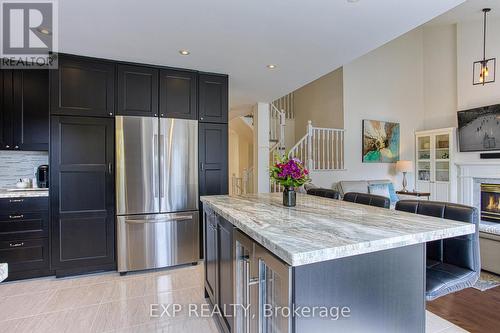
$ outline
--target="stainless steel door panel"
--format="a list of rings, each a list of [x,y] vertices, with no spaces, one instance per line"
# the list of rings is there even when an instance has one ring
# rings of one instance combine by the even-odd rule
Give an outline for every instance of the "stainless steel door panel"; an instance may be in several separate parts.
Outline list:
[[[116,205],[118,215],[159,213],[159,202],[159,157],[158,136],[159,122],[157,118],[145,117],[117,116],[115,129],[116,133]]]
[[[159,223],[155,223],[157,239],[155,250],[156,254],[156,267],[163,267],[187,263],[195,262],[199,260],[199,233],[198,212],[193,212],[189,214],[185,213],[173,214],[168,214],[166,219],[161,219]]]
[[[155,254],[154,247],[156,236],[154,228],[149,224],[129,224],[127,220],[128,216],[117,216],[117,252],[118,272],[125,272],[131,270],[140,270],[155,267]]]
[[[117,225],[118,247],[118,272],[164,267],[199,261],[199,254],[198,211],[190,212],[167,214],[124,216],[119,216]]]
[[[160,121],[160,212],[171,212],[193,210],[198,209],[198,124],[196,120],[192,120],[161,118]]]

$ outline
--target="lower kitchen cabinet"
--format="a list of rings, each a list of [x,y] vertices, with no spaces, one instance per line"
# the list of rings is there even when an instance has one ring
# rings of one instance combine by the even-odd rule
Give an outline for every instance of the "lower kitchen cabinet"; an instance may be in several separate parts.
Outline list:
[[[114,119],[64,116],[53,116],[51,120],[51,153],[50,160],[51,192],[52,266],[58,276],[105,270],[116,269],[115,254],[114,180]]]
[[[233,311],[232,304],[234,304],[233,289],[233,231],[234,227],[227,221],[209,209],[204,209],[205,223],[204,227],[205,233],[205,292],[212,305],[218,304],[223,317],[218,318],[220,324],[225,332],[234,332]]]
[[[28,197],[26,198],[10,198],[0,199],[0,262],[5,262],[9,264],[9,275],[8,280],[22,279],[48,275],[52,273],[49,267],[49,244],[48,231],[49,227],[48,218],[48,197]]]

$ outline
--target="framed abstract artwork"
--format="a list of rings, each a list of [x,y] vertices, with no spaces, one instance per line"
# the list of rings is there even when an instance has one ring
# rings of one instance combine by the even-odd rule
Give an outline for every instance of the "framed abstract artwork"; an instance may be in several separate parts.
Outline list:
[[[394,163],[399,160],[400,140],[400,124],[396,123],[373,120],[363,120],[363,142],[362,163]]]

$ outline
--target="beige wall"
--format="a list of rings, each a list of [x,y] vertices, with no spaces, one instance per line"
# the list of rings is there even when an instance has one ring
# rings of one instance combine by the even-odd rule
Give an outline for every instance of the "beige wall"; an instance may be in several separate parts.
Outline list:
[[[424,119],[425,129],[433,129],[457,126],[457,43],[456,24],[451,25],[424,27],[423,31],[424,81]]]
[[[312,120],[315,127],[344,128],[344,113],[343,84],[343,69],[340,68],[294,91],[295,136],[296,142],[306,134],[307,121]]]
[[[231,182],[233,174],[237,177],[243,177],[243,171],[253,166],[253,131],[244,121],[239,118],[235,118],[229,121],[229,178]],[[232,184],[230,184],[230,189],[232,189]]]
[[[312,174],[313,182],[324,187],[331,187],[340,180],[381,179],[392,179],[397,189],[401,187],[402,177],[395,170],[395,163],[362,163],[362,121],[366,119],[396,122],[400,124],[400,158],[404,160],[410,160],[414,158],[414,132],[423,128],[423,112],[424,106],[422,44],[423,35],[422,30],[418,29],[404,35],[380,48],[369,53],[344,66],[344,100],[345,144],[345,165],[346,171],[320,172]],[[414,188],[412,174],[408,178],[410,190]]]

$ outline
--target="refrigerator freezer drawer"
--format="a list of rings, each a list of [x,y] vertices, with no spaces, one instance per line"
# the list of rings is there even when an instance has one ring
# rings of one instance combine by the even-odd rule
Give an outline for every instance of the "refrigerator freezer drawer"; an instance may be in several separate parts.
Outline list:
[[[199,261],[199,242],[198,223],[199,215],[197,211],[179,213],[124,216],[117,216],[117,237],[118,271],[122,272],[165,267]]]

